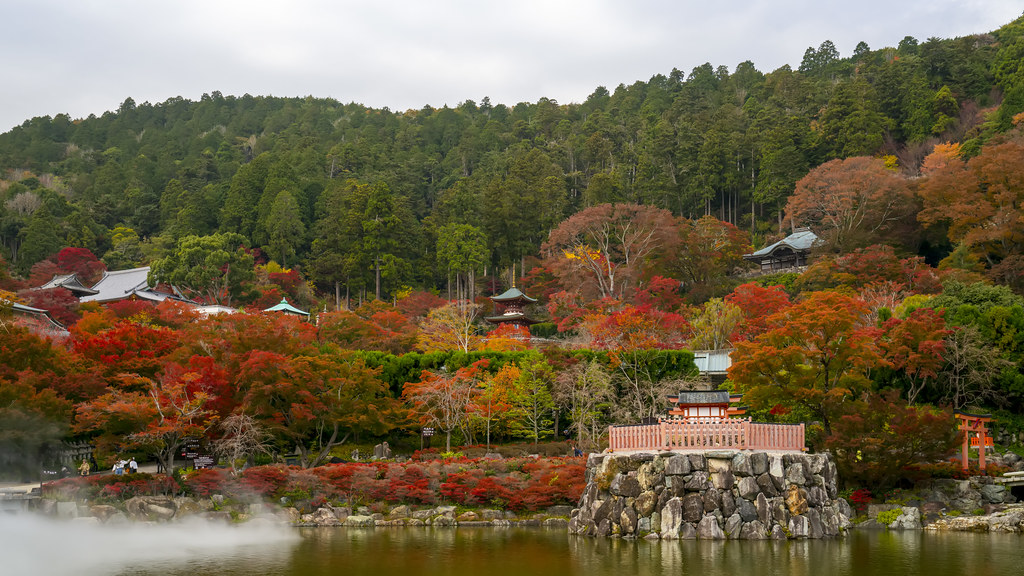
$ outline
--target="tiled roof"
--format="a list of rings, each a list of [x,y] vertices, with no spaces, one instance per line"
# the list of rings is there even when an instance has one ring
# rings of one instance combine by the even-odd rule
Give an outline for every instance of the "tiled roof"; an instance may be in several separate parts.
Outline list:
[[[63,287],[79,295],[92,295],[98,292],[83,285],[77,277],[76,273],[61,275],[55,275],[53,279],[36,289],[41,290]]]
[[[105,272],[100,281],[91,288],[97,293],[81,297],[80,302],[104,302],[120,300],[127,298],[134,294],[145,299],[160,301],[168,296],[161,293],[151,291],[148,284],[149,266],[126,270]]]
[[[536,302],[536,300],[527,296],[516,287],[512,287],[500,295],[491,297],[491,300],[497,302],[510,301],[520,299],[522,299],[528,302]]]
[[[787,247],[795,251],[809,251],[818,241],[818,237],[807,227],[802,229],[797,229],[794,233],[779,241],[745,256],[754,258],[771,255],[777,249],[783,247]]]

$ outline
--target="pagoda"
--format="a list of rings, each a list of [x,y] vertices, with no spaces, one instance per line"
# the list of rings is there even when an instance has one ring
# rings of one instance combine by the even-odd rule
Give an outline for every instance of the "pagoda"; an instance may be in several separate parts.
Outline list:
[[[667,398],[672,405],[669,412],[670,416],[686,420],[721,419],[745,414],[746,408],[733,406],[741,400],[742,394],[732,394],[724,390],[712,390],[710,391],[681,391],[676,395],[671,395]]]
[[[530,318],[523,312],[525,306],[536,302],[536,299],[530,298],[513,285],[512,287],[502,294],[490,298],[495,305],[495,316],[486,317],[485,320],[500,327],[507,324],[514,327],[528,330],[530,325],[538,322]]]

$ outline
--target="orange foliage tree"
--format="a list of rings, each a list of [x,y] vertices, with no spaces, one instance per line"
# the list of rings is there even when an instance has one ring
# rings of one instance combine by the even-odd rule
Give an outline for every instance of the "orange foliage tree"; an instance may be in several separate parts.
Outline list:
[[[842,405],[871,385],[866,373],[870,368],[884,364],[876,343],[877,330],[862,323],[868,308],[859,299],[833,292],[813,292],[801,301],[767,318],[769,330],[750,341],[736,343],[728,378],[744,391],[751,408],[768,411],[777,405],[792,410],[792,417],[813,419],[821,422],[826,435],[831,433],[831,422],[841,411]]]
[[[832,160],[814,169],[797,183],[795,191],[786,205],[787,218],[796,224],[812,226],[821,233],[836,251],[845,252],[859,244],[870,244],[870,240],[890,230],[900,221],[915,211],[914,197],[905,180],[893,171],[888,170],[882,160],[868,157],[854,157],[841,160]]]

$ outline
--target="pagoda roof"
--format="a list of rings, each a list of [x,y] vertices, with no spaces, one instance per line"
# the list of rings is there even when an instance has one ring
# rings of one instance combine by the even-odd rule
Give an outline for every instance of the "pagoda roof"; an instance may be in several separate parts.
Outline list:
[[[495,302],[509,302],[519,300],[532,303],[538,300],[529,297],[517,288],[513,286],[505,292],[497,296],[492,296],[490,299]]]
[[[698,405],[725,405],[729,404],[731,400],[731,396],[729,392],[725,390],[716,390],[712,391],[681,391],[676,395],[671,395],[668,397],[670,401],[677,404]]]
[[[744,259],[755,260],[759,260],[764,257],[770,256],[782,248],[788,248],[796,252],[807,252],[819,242],[818,236],[808,228],[797,228],[792,234],[781,240],[754,252],[751,254],[744,255]]]
[[[289,304],[286,297],[278,304],[263,311],[268,312],[281,312],[309,317],[309,312],[303,311]]]
[[[509,322],[515,322],[523,324],[535,324],[539,322],[532,319],[520,312],[513,312],[495,316],[485,317],[485,320],[492,323],[499,324]]]
[[[49,281],[35,290],[42,290],[62,287],[78,295],[93,295],[99,292],[83,285],[78,278],[76,273],[69,273],[71,274],[56,275]]]

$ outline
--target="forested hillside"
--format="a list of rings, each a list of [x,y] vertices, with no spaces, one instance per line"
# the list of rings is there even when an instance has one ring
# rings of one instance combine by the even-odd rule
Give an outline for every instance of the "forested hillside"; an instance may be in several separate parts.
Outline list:
[[[477,277],[537,257],[550,232],[566,217],[604,202],[656,206],[688,220],[710,215],[749,232],[754,247],[775,239],[794,222],[829,227],[820,210],[787,204],[808,172],[832,160],[871,156],[908,186],[900,212],[868,213],[862,229],[876,232],[831,236],[833,251],[844,252],[881,240],[907,255],[922,254],[935,264],[961,244],[989,270],[1020,251],[1021,238],[976,240],[971,223],[942,208],[971,196],[916,189],[936,144],[956,144],[947,157],[960,161],[989,155],[998,167],[1004,155],[1019,162],[1020,136],[1005,138],[1024,107],[1024,18],[991,33],[953,39],[902,40],[897,47],[872,50],[862,43],[851,55],[840,55],[830,41],[808,49],[798,67],[763,73],[746,61],[732,69],[708,64],[609,89],[598,87],[581,103],[561,104],[548,99],[513,105],[467,100],[455,108],[394,111],[312,97],[300,99],[212,93],[195,102],[175,97],[154,105],[126,99],[117,111],[77,120],[61,115],[32,119],[0,137],[0,235],[4,257],[15,273],[27,276],[33,266],[66,246],[88,248],[113,270],[165,260],[183,249],[182,241],[193,235],[207,247],[244,245],[258,262],[272,259],[284,270],[295,268],[326,294],[347,292],[391,299],[402,287],[442,290],[456,273]],[[438,239],[454,237],[473,250],[446,249]],[[163,263],[166,279],[176,263]]]

